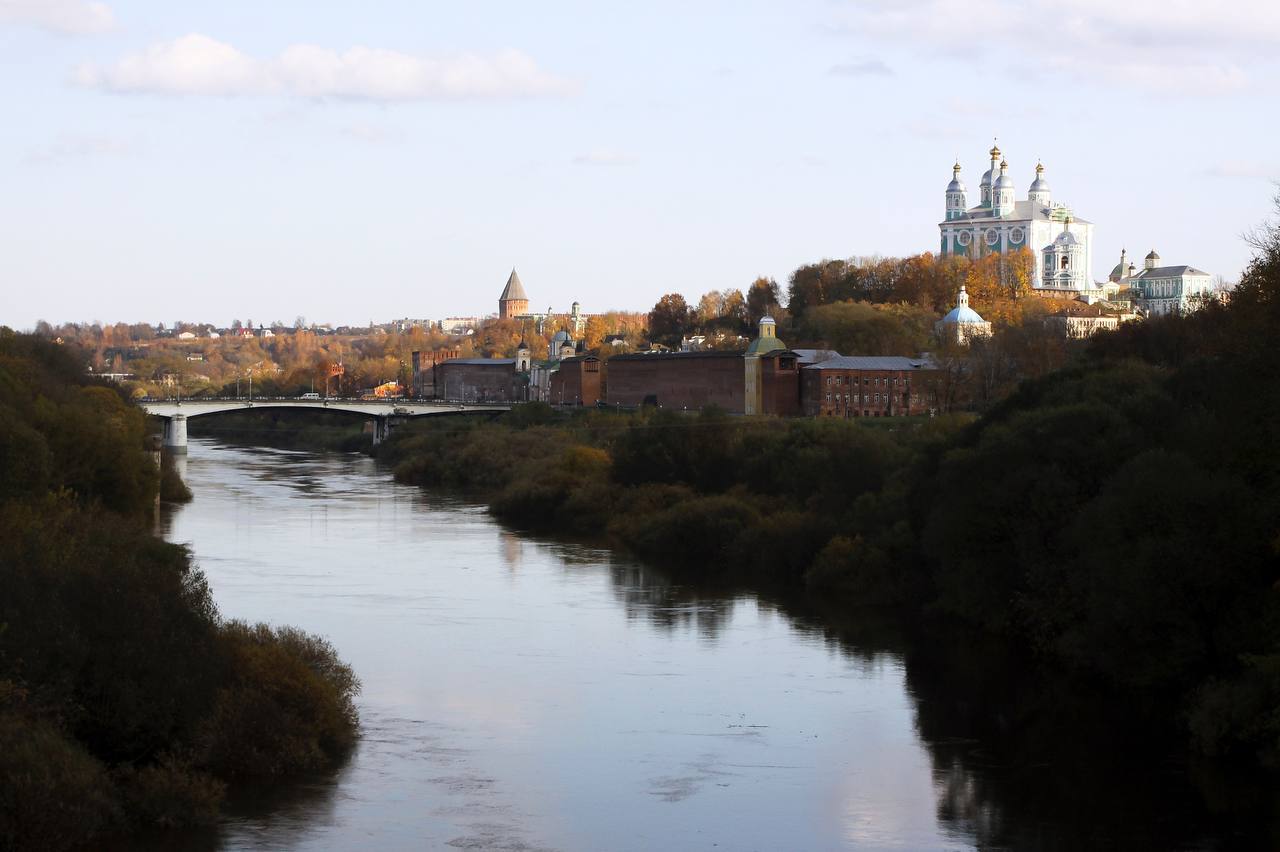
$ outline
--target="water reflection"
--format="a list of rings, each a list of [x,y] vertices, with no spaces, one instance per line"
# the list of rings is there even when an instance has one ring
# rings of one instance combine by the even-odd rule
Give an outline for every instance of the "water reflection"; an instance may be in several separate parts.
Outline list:
[[[1075,684],[1031,682],[1021,661],[966,639],[919,635],[870,614],[831,608],[828,602],[744,593],[731,587],[675,582],[666,573],[592,546],[534,539],[499,527],[477,505],[396,485],[366,458],[230,448],[193,439],[187,476],[196,500],[166,519],[169,538],[190,542],[227,616],[294,624],[329,636],[364,679],[362,742],[348,767],[270,797],[238,802],[224,825],[185,844],[191,849],[472,848],[480,849],[831,848],[930,849],[1228,848],[1234,840],[1263,838],[1259,814],[1276,813],[1273,795],[1222,786],[1223,813],[1212,812],[1188,768],[1133,746],[1139,737],[1097,711],[1098,700]]]

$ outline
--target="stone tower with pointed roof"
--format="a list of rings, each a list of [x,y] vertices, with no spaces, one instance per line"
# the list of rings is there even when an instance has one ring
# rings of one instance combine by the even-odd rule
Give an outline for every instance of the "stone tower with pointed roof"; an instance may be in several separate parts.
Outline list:
[[[514,267],[499,300],[499,319],[511,319],[528,314],[529,299]]]

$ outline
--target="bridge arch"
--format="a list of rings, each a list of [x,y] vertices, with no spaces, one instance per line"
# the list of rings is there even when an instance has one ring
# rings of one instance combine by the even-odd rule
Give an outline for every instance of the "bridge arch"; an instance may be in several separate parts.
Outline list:
[[[417,400],[395,399],[386,400],[338,399],[309,400],[293,398],[259,398],[251,399],[205,398],[182,400],[143,400],[140,405],[149,414],[164,421],[163,443],[166,450],[182,455],[187,452],[187,419],[230,412],[266,409],[285,409],[340,412],[362,416],[374,421],[374,445],[383,442],[398,423],[417,417],[453,415],[478,412],[495,412],[509,410],[512,404],[456,403],[440,400]]]

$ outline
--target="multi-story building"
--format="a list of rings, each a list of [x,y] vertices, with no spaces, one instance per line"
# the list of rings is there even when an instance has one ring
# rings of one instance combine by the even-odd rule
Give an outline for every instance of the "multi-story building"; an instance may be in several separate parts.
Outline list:
[[[1024,200],[1016,200],[1014,183],[1000,149],[994,146],[990,151],[990,166],[981,179],[979,205],[968,207],[967,188],[960,178],[961,167],[958,161],[953,167],[953,178],[946,190],[945,218],[940,224],[940,255],[961,255],[974,259],[993,253],[1007,254],[1026,249],[1032,254],[1035,264],[1033,286],[1043,295],[1071,298],[1092,294],[1098,289],[1091,279],[1093,224],[1074,215],[1067,205],[1053,202],[1042,164],[1037,164],[1035,177]]]
[[[1145,257],[1142,271],[1134,272],[1132,266],[1127,267],[1124,253],[1118,268],[1124,275],[1118,283],[1127,286],[1133,305],[1148,315],[1181,314],[1196,310],[1215,295],[1210,274],[1189,265],[1162,266],[1160,256],[1153,250]]]
[[[842,356],[807,365],[802,371],[801,385],[804,414],[808,416],[861,417],[888,417],[931,414],[938,411],[942,373],[935,363],[926,358],[910,358],[894,356]]]

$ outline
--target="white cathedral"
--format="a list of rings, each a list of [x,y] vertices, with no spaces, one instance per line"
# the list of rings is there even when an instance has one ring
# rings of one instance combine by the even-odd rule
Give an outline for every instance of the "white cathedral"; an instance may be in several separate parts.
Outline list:
[[[1069,298],[1102,295],[1101,287],[1091,280],[1093,223],[1074,216],[1068,205],[1053,203],[1042,164],[1037,164],[1035,180],[1031,183],[1025,200],[1016,200],[1014,184],[998,146],[990,150],[990,168],[983,174],[980,185],[980,204],[968,207],[966,187],[960,179],[961,165],[957,162],[953,167],[953,178],[947,187],[945,220],[939,223],[942,255],[962,255],[975,259],[991,253],[1005,254],[1027,248],[1035,259],[1034,286],[1042,295]]]

